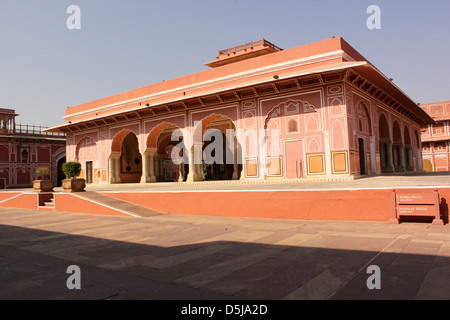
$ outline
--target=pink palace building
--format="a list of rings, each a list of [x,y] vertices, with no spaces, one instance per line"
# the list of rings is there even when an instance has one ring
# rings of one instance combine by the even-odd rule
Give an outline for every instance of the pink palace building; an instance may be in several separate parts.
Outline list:
[[[428,172],[450,171],[449,151],[450,145],[450,100],[441,102],[422,104],[421,107],[434,118],[437,124],[433,125],[431,124],[422,130],[423,169]]]
[[[244,180],[318,180],[351,179],[361,176],[389,173],[401,174],[422,170],[421,128],[436,122],[387,77],[339,36],[322,41],[284,50],[265,40],[257,41],[219,51],[216,59],[205,64],[210,69],[114,95],[66,109],[65,123],[49,129],[67,134],[67,161],[76,160],[82,163],[83,174],[88,183],[152,183],[160,181]]]

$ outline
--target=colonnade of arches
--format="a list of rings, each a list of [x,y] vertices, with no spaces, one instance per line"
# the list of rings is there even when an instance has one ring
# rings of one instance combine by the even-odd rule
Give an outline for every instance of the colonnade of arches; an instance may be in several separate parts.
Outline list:
[[[414,156],[412,138],[409,128],[405,124],[403,131],[397,119],[393,122],[392,131],[389,125],[387,118],[384,114],[381,114],[379,120],[379,138],[380,160],[380,164],[382,173],[398,173],[410,171],[415,171],[414,160]],[[415,132],[414,130],[415,146],[419,151],[419,138],[416,130]]]
[[[180,127],[173,123],[163,122],[152,129],[147,137],[145,150],[140,150],[137,135],[130,130],[125,129],[116,134],[112,142],[109,160],[109,183],[146,183],[184,181],[223,180],[236,180],[240,178],[242,167],[238,160],[240,156],[240,146],[235,135],[229,136],[229,132],[236,132],[236,126],[230,118],[222,115],[213,114],[201,120],[201,125],[195,127],[192,137],[185,137]],[[218,149],[219,144],[223,150]]]
[[[201,124],[195,127],[191,137],[185,137],[186,133],[176,124],[169,122],[162,122],[152,129],[148,135],[144,146],[145,150],[140,150],[138,138],[131,130],[125,129],[116,134],[112,142],[108,165],[109,173],[109,183],[148,183],[172,181],[233,180],[240,179],[243,170],[242,161],[242,148],[234,134],[230,137],[229,133],[237,130],[235,124],[229,117],[218,114],[211,114],[201,120]],[[378,119],[380,165],[382,173],[398,173],[416,170],[415,161],[422,157],[418,154],[414,155],[414,147],[420,153],[419,138],[416,130],[412,133],[407,125],[402,128],[396,119],[390,127],[387,116],[382,113]],[[364,110],[368,120],[370,141],[370,153],[375,155],[375,140],[373,136],[371,121],[368,111]],[[365,157],[366,151],[364,147],[360,151],[363,155],[360,160],[365,165]],[[372,172],[376,170],[375,158],[371,162]],[[206,159],[204,155],[209,155],[211,159]],[[221,145],[221,150],[216,145]]]

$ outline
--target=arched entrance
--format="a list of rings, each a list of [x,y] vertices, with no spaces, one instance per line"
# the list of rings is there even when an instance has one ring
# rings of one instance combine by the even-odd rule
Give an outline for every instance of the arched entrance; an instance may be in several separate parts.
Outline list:
[[[111,154],[109,160],[109,177],[110,183],[139,183],[142,175],[142,157],[139,150],[139,145],[137,137],[132,131],[124,129],[117,134],[112,141]]]
[[[66,156],[62,156],[57,162],[57,182],[56,186],[59,187],[62,185],[62,180],[66,179],[65,175],[62,169],[63,164],[66,162]]]
[[[379,119],[379,138],[380,160],[380,164],[382,173],[390,173],[394,172],[393,162],[392,147],[392,142],[390,137],[390,133],[388,121],[385,115],[382,113]]]
[[[376,151],[375,140],[373,136],[373,132],[372,123],[370,115],[369,110],[364,102],[360,100],[357,102],[356,107],[357,131],[356,129],[357,143],[356,145],[358,149],[360,174],[365,175],[371,172],[376,172],[376,158],[375,153]]]
[[[173,123],[163,122],[152,129],[147,139],[147,147],[144,153],[144,168],[141,182],[143,183],[160,181],[161,182],[185,181],[189,170],[187,162],[187,156],[183,155],[184,149],[183,134],[179,127]]]
[[[194,131],[194,142],[190,152],[191,153],[189,161],[191,174],[187,177],[193,181],[210,180],[238,180],[242,169],[242,165],[239,160],[242,158],[239,155],[241,149],[236,137],[236,126],[230,118],[224,115],[217,114],[213,114],[204,118]]]
[[[75,160],[82,164],[82,170],[79,177],[85,178],[88,185],[94,182],[94,169],[93,165],[95,161],[98,161],[97,142],[94,138],[89,136],[86,136],[79,140],[76,146],[75,151]]]

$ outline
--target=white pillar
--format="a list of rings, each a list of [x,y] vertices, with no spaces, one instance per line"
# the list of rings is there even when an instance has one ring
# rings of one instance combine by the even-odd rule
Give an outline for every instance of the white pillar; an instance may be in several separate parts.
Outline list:
[[[149,161],[149,182],[156,182],[157,180],[155,174],[155,155],[156,151],[154,150],[150,151],[149,151],[147,156]]]
[[[115,183],[121,183],[120,174],[120,161],[121,157],[119,155],[115,155],[113,158],[114,164],[114,173]]]
[[[144,152],[142,155],[142,174],[140,183],[142,183],[144,184],[148,182],[149,178],[149,174],[148,165],[149,167],[147,152]]]
[[[184,166],[184,162],[183,162],[178,166],[179,170],[179,175],[178,182],[183,182],[183,178]]]
[[[194,181],[203,181],[203,175],[201,171],[202,161],[202,145],[194,145],[196,146],[192,146],[189,150],[189,173],[187,179],[187,181],[191,182]]]
[[[195,178],[195,173],[194,154],[194,148],[193,146],[187,150],[189,150],[188,159],[189,157],[189,164],[188,162],[189,167],[189,171],[186,182],[191,182],[196,181]]]
[[[115,161],[113,156],[111,154],[108,160],[109,170],[109,184],[113,184],[116,183],[115,174]]]

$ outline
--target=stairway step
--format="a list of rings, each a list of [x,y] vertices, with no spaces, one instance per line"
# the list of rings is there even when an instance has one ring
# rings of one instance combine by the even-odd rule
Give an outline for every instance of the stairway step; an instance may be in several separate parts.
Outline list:
[[[39,205],[38,210],[50,211],[54,211],[56,209],[53,207],[40,206]]]

